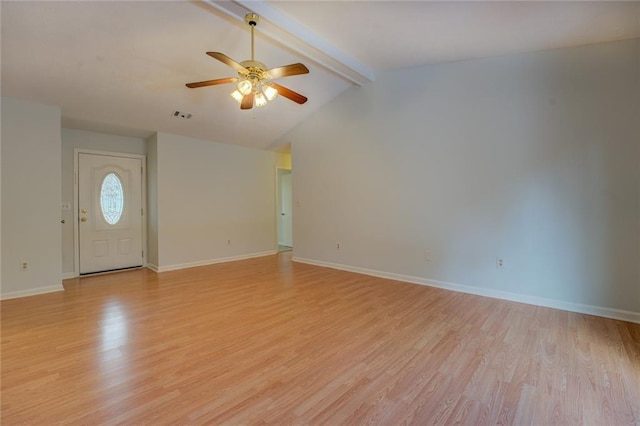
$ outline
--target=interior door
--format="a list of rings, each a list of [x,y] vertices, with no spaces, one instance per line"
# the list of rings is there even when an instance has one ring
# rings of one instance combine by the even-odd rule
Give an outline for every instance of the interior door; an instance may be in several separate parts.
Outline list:
[[[288,247],[292,247],[292,179],[291,170],[281,170],[280,179],[280,211],[279,244]]]
[[[78,153],[78,202],[79,270],[80,274],[93,273],[142,266],[143,258],[142,161],[137,158]]]

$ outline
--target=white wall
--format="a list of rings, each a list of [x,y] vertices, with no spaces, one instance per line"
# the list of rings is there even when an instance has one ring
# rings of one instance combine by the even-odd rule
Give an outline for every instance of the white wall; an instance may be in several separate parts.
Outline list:
[[[62,227],[62,274],[71,275],[76,271],[74,265],[74,228],[75,208],[73,204],[74,198],[74,149],[85,149],[142,155],[146,153],[146,140],[139,138],[129,137],[63,128],[62,135],[62,202],[72,203],[72,210],[62,210],[62,216],[66,222]]]
[[[3,299],[61,290],[61,218],[60,214],[61,186],[61,130],[60,126],[61,112],[59,107],[42,105],[2,97],[1,136],[2,142],[1,171],[2,219],[1,260],[2,286],[0,295]],[[20,267],[20,261],[28,261],[28,269],[23,271]]]
[[[165,133],[158,133],[152,149],[156,158],[155,183],[149,183],[157,189],[157,267],[160,271],[270,253],[276,251],[275,204],[275,168],[277,161],[277,153],[216,143]]]
[[[375,83],[362,88],[352,88],[282,138],[292,141],[294,196],[294,253],[297,260],[384,275],[397,274],[410,281],[436,284],[450,288],[640,321],[639,233],[640,229],[639,185],[640,85],[640,41],[635,40],[409,69],[381,75]],[[505,269],[496,269],[496,257],[505,258]],[[432,261],[425,260],[427,250]]]

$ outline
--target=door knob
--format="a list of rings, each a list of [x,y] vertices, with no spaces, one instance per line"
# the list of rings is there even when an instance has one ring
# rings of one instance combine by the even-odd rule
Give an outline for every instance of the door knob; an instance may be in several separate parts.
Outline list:
[[[87,220],[87,218],[85,217],[81,217],[81,222],[86,222]]]
[[[81,212],[83,213],[87,213],[87,209],[82,209]]]
[[[286,215],[284,214],[286,213],[281,213],[282,216]]]
[[[62,224],[65,224],[66,222],[63,218],[61,221]]]

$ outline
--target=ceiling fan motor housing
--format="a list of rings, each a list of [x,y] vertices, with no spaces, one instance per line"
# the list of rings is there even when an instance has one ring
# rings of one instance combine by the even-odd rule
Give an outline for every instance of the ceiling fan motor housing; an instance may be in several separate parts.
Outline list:
[[[252,68],[266,70],[266,65],[263,63],[258,61],[252,60],[246,60],[239,63],[247,69]]]

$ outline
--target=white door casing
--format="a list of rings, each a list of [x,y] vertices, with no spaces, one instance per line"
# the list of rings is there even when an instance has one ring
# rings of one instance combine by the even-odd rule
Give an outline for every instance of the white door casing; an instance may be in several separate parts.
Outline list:
[[[110,155],[78,153],[78,199],[77,208],[79,256],[79,273],[83,274],[143,266],[143,166],[141,158],[121,157],[116,154]],[[110,181],[114,190],[102,193],[103,186],[106,190]],[[120,187],[122,191],[122,199],[116,196]]]

